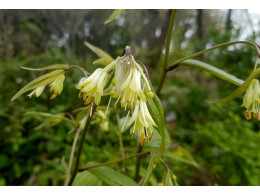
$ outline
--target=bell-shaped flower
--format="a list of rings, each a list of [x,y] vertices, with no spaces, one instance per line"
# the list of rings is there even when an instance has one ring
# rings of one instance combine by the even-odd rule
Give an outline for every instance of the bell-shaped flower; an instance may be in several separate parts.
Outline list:
[[[35,95],[37,97],[39,97],[42,93],[46,86],[47,85],[49,84],[50,88],[50,93],[51,91],[52,95],[50,98],[51,100],[57,97],[58,93],[60,95],[63,89],[63,83],[65,78],[64,73],[61,72],[60,74],[53,76],[48,78],[48,77],[44,80],[42,81],[42,85],[40,85],[37,87],[29,94],[28,95],[30,98]]]
[[[50,100],[51,100],[57,97],[58,93],[60,95],[63,89],[63,83],[65,78],[64,74],[62,74],[58,76],[50,85],[50,92],[53,93],[51,97],[50,96]]]
[[[118,57],[116,61],[115,72],[115,94],[119,96],[121,99],[121,107],[124,107],[133,110],[134,107],[138,99],[139,100],[146,101],[146,96],[145,98],[146,90],[151,88],[146,86],[148,82],[143,73],[142,74],[142,70],[136,62],[131,54],[130,48],[126,46],[126,52],[124,56],[122,57]]]
[[[139,71],[135,68],[132,68],[128,77],[119,87],[119,91],[120,90],[123,92],[121,98],[121,105],[122,107],[126,107],[126,106],[131,110],[132,110],[137,102],[138,98],[139,99],[143,101],[146,101],[146,98],[143,91],[141,87],[141,75]]]
[[[260,121],[260,85],[258,80],[257,79],[253,79],[250,84],[247,90],[243,99],[243,103],[242,106],[243,106],[247,109],[245,112],[245,116],[247,120],[251,119],[253,113],[253,118],[258,118],[256,119]]]
[[[86,104],[88,104],[94,101],[97,106],[100,102],[101,98],[103,95],[103,91],[107,81],[108,74],[106,70],[101,68],[98,68],[88,78],[81,80],[77,88],[81,90],[80,94],[79,95],[81,98],[82,96],[85,103]]]
[[[143,145],[144,140],[147,139],[147,142],[148,144],[151,139],[153,134],[153,126],[157,127],[156,126],[156,125],[150,114],[145,101],[139,100],[141,101],[137,101],[137,103],[135,106],[134,111],[130,120],[128,121],[127,126],[128,127],[132,125],[134,122],[134,124],[130,132],[132,135],[133,136],[135,132],[136,131],[137,131],[139,139],[141,145]]]

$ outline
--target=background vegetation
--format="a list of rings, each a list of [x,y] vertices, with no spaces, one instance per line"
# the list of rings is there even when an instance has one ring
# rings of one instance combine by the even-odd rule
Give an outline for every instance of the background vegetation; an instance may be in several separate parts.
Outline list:
[[[158,84],[164,56],[164,46],[171,10],[126,10],[115,21],[103,27],[102,24],[112,12],[112,10],[0,10],[0,165],[0,185],[63,185],[66,175],[66,169],[69,159],[74,133],[70,124],[59,120],[52,120],[41,116],[24,114],[29,111],[48,112],[53,114],[64,113],[72,113],[77,108],[82,106],[82,102],[77,96],[78,92],[74,87],[83,75],[80,71],[74,70],[67,74],[62,95],[51,102],[47,91],[36,99],[30,99],[25,95],[21,96],[14,102],[10,102],[11,97],[28,82],[44,73],[22,70],[19,66],[34,67],[43,67],[54,63],[71,64],[77,64],[92,72],[97,66],[92,64],[97,57],[84,45],[84,40],[101,48],[115,58],[121,55],[125,46],[130,45],[135,57],[143,62],[147,67],[155,89]],[[215,105],[204,104],[205,99],[218,99],[231,93],[236,87],[202,71],[186,67],[181,67],[167,74],[167,78],[162,90],[161,99],[164,109],[168,133],[168,147],[165,157],[165,161],[176,177],[179,185],[260,185],[260,146],[259,123],[255,121],[246,121],[243,116],[242,97],[225,104]],[[170,62],[200,50],[220,43],[242,39],[259,43],[260,31],[254,29],[255,22],[259,27],[259,20],[252,18],[247,10],[178,10],[170,49]],[[116,118],[112,112],[106,117],[102,116],[102,111],[92,124],[84,145],[81,161],[82,166],[89,162],[105,162],[117,159],[121,157]],[[197,58],[244,79],[251,73],[256,55],[254,49],[244,45],[238,45],[210,52]],[[89,179],[77,180],[76,185],[114,185],[108,182],[101,180],[90,172],[84,172]],[[125,154],[132,154],[136,152],[137,139],[130,140],[129,132],[124,132],[123,141]],[[127,163],[127,170],[123,170],[120,163],[110,165],[112,169],[124,172],[134,178],[135,159],[129,159]],[[161,185],[164,168],[158,165],[149,181],[149,185]],[[146,156],[142,161],[141,176],[147,167],[149,160]],[[153,142],[146,149],[152,149]]]

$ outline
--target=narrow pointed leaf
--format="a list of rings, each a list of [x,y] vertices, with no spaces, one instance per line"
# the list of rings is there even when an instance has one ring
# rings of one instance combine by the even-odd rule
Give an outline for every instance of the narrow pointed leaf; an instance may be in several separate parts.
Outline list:
[[[259,74],[260,74],[260,68],[259,68],[254,72],[244,81],[242,85],[238,87],[235,91],[225,98],[222,99],[217,101],[206,101],[206,103],[214,103],[212,104],[219,103],[223,103],[231,100],[243,94],[247,89],[253,79]]]
[[[164,141],[164,114],[162,106],[160,101],[153,88],[151,87],[152,91],[153,91],[154,95],[154,97],[152,99],[148,98],[147,101],[147,106],[150,113],[154,121],[157,126],[158,131]],[[150,83],[150,87],[151,85]]]
[[[157,152],[152,152],[150,160],[145,176],[144,175],[143,185],[145,185],[149,179],[155,166],[159,161],[165,150],[165,137],[164,130],[165,132],[164,118],[164,114],[163,110],[162,105],[151,84],[150,82],[150,84],[151,88],[154,94],[154,96],[152,99],[148,98],[147,102],[147,106],[150,113],[153,119],[157,126],[158,133],[159,133],[162,139],[160,145]]]
[[[203,62],[196,60],[186,60],[177,65],[182,66],[186,66],[195,67],[206,71],[216,76],[221,79],[225,80],[238,86],[240,86],[244,81],[226,72],[211,65],[204,62]]]
[[[108,184],[112,186],[136,186],[137,184],[136,182],[129,177],[118,172],[108,167],[98,167],[96,168],[90,169],[89,172],[90,172],[103,181]]]
[[[53,64],[55,65],[51,65],[41,68],[35,68],[23,67],[20,68],[33,71],[41,71],[45,70],[58,69],[64,69],[69,67],[69,65],[59,64]]]
[[[97,59],[99,60],[96,61],[97,64],[97,62],[101,62],[101,60],[102,60],[103,65],[105,62],[105,65],[107,65],[115,60],[111,57],[111,56],[101,49],[90,44],[91,43],[85,42],[83,43],[98,56],[102,59]]]
[[[170,160],[174,162],[175,161],[181,162],[184,163],[189,164],[197,168],[199,167],[198,163],[197,163],[189,152],[185,149],[181,147],[177,147],[179,148],[176,148],[165,153],[164,157],[166,157],[170,158]]]
[[[32,81],[28,84],[25,86],[12,97],[11,101],[13,101],[23,94],[30,90],[31,90],[40,86],[46,85],[51,82],[54,81],[59,74],[63,74],[64,70],[56,70],[54,71],[39,77]]]
[[[83,171],[85,172],[78,172],[76,176],[74,181],[73,182],[72,186],[101,186],[102,184],[102,180],[101,180],[93,174],[88,171]]]
[[[157,159],[157,155],[154,153],[152,153],[151,156],[148,167],[146,171],[146,173],[143,179],[143,184],[141,185],[145,185],[149,179],[152,173],[153,169],[158,161]]]
[[[116,9],[112,14],[104,23],[104,25],[105,25],[114,20],[118,15],[124,11],[124,9]]]
[[[96,60],[92,63],[95,65],[98,65],[96,64],[101,65],[107,66],[109,63],[109,61],[105,60],[107,59],[101,58]]]
[[[48,118],[54,118],[63,120],[75,126],[76,124],[76,123],[69,119],[63,116],[63,113],[56,114],[52,114],[43,112],[37,112],[29,111],[31,112],[27,112],[23,115],[29,115],[40,116]]]

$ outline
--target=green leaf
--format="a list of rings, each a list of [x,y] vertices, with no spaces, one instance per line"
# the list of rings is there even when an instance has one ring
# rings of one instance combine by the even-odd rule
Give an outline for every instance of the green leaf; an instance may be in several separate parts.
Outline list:
[[[157,129],[163,140],[164,140],[164,114],[162,106],[160,100],[156,94],[151,84],[150,82],[150,84],[151,88],[154,94],[154,97],[152,99],[148,98],[147,101],[147,106],[150,113],[154,121],[157,126]]]
[[[98,56],[101,58],[97,60],[93,63],[95,64],[96,63],[97,65],[98,61],[100,63],[101,61],[103,65],[107,65],[114,61],[114,60],[111,56],[101,49],[90,44],[91,43],[85,42],[83,43]]]
[[[41,71],[45,70],[58,69],[65,69],[69,67],[69,65],[59,64],[53,64],[55,65],[51,65],[41,68],[35,68],[23,67],[20,68],[33,71]]]
[[[157,151],[156,152],[152,152],[151,155],[150,161],[145,175],[143,185],[145,185],[147,181],[148,181],[154,167],[159,161],[165,150],[165,137],[164,130],[165,132],[164,118],[164,114],[162,106],[160,100],[156,94],[151,84],[150,82],[150,84],[151,88],[154,94],[154,96],[152,99],[148,98],[147,102],[147,106],[150,113],[153,119],[157,126],[158,133],[160,134],[161,138],[161,143]]]
[[[186,60],[177,65],[182,66],[189,66],[199,68],[208,72],[220,78],[221,79],[225,80],[238,86],[240,86],[244,81],[232,75],[227,73],[222,70],[215,67],[206,63],[196,60]]]
[[[223,103],[231,100],[243,94],[247,89],[253,79],[259,74],[260,74],[260,68],[259,68],[251,74],[243,83],[242,85],[238,87],[235,91],[225,98],[222,99],[217,101],[206,101],[206,103]]]
[[[149,179],[149,183],[153,186],[157,186],[158,182],[157,179],[154,174],[151,174],[150,178]],[[126,168],[129,170],[129,174],[134,174],[135,172],[136,167],[133,163],[133,165],[130,165]],[[145,177],[146,171],[147,170],[141,167],[140,168],[140,175],[141,177]]]
[[[164,156],[169,158],[173,161],[183,162],[184,163],[189,164],[193,166],[198,168],[199,166],[188,151],[181,147],[177,147],[177,148],[165,153]]]
[[[58,119],[63,120],[75,126],[76,124],[76,123],[65,117],[64,118],[64,114],[62,113],[57,114],[53,114],[41,112],[37,112],[29,111],[31,112],[27,112],[23,115],[29,115],[40,116],[48,118]]]
[[[102,184],[102,180],[101,180],[93,174],[88,171],[83,171],[85,172],[78,172],[76,176],[74,181],[73,182],[72,186],[101,186]]]
[[[90,172],[103,181],[108,184],[112,186],[136,186],[137,184],[136,182],[127,176],[120,173],[108,167],[98,167],[96,168],[90,169],[89,172]]]
[[[104,25],[108,24],[110,22],[115,19],[118,15],[124,11],[124,9],[116,9],[112,14],[104,23]]]
[[[56,70],[54,71],[49,73],[35,79],[25,86],[12,97],[11,101],[13,101],[23,94],[30,90],[31,90],[44,85],[44,86],[50,83],[55,80],[57,76],[64,73],[64,70]]]
[[[152,152],[154,153],[151,153],[151,156],[148,167],[146,171],[146,173],[144,177],[143,184],[141,185],[145,185],[149,179],[152,173],[153,168],[155,167],[157,162],[158,162],[158,158],[156,154],[157,153]]]
[[[101,58],[96,60],[92,63],[95,65],[102,65],[106,66],[110,63],[105,59]]]

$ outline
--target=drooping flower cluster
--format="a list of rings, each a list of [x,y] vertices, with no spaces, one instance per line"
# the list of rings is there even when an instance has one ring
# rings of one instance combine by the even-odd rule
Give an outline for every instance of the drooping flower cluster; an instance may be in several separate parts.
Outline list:
[[[79,83],[77,87],[80,90],[79,97],[82,98],[85,104],[92,107],[94,104],[99,105],[101,100],[102,96],[106,95],[110,95],[109,104],[111,99],[112,98],[116,98],[116,104],[120,102],[121,107],[128,111],[126,119],[127,121],[130,112],[132,116],[126,126],[127,127],[131,126],[135,122],[130,132],[132,136],[137,132],[139,138],[140,144],[144,145],[142,144],[146,138],[148,143],[152,137],[153,133],[153,126],[157,127],[150,114],[146,104],[148,98],[153,98],[153,94],[149,83],[147,78],[141,65],[137,63],[131,53],[130,47],[127,46],[125,49],[125,56],[119,57],[114,61],[104,68],[99,68],[94,71],[88,78],[83,78]],[[121,129],[124,130],[125,125],[126,121]]]
[[[243,103],[242,106],[243,106],[247,109],[244,114],[246,119],[249,120],[252,118],[252,114],[254,119],[255,117],[259,122],[260,120],[260,87],[259,80],[255,79],[253,79],[250,84],[247,90],[243,99]]]

